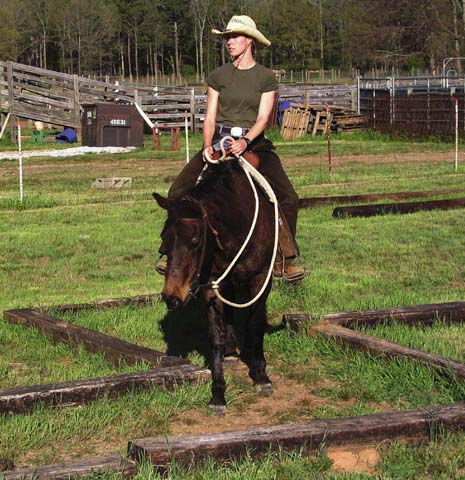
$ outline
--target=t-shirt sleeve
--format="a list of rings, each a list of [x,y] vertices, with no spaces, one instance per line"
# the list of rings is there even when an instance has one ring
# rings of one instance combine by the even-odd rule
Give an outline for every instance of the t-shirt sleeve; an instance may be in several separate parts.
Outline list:
[[[268,92],[278,90],[278,84],[275,76],[273,72],[269,70],[268,70],[263,82],[262,88],[262,92]]]
[[[209,74],[206,80],[207,85],[212,88],[219,93],[220,89],[220,82],[218,69],[215,69]]]

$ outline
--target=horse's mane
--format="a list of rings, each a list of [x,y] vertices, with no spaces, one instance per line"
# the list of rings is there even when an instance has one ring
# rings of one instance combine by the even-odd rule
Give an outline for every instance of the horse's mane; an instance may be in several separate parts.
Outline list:
[[[202,177],[199,183],[190,191],[190,195],[198,199],[205,198],[205,196],[211,197],[224,196],[229,191],[231,191],[231,187],[230,183],[233,172],[240,172],[242,171],[239,165],[233,161],[229,161],[218,164],[210,164],[206,170],[202,173]]]

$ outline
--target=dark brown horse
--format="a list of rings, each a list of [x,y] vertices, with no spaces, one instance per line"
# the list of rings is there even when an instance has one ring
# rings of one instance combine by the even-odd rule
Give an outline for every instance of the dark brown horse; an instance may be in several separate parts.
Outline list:
[[[211,282],[225,271],[240,248],[250,229],[255,207],[254,195],[246,177],[237,162],[232,161],[216,165],[209,165],[201,180],[188,194],[176,199],[165,198],[155,193],[153,195],[159,205],[167,210],[168,216],[161,235],[162,243],[160,250],[168,259],[162,296],[169,309],[175,309],[184,305],[198,292],[206,303],[209,323],[209,335],[213,354],[212,365],[212,396],[209,404],[212,409],[221,413],[225,411],[225,384],[223,372],[223,357],[228,348],[228,332],[231,328],[233,308],[222,302],[216,295]],[[219,287],[220,294],[229,300],[234,300],[239,289],[243,292],[245,287],[250,298],[254,297],[266,281],[268,269],[273,252],[273,227],[274,217],[273,206],[260,190],[259,193],[259,214],[254,232],[247,247],[234,267]],[[267,323],[266,316],[266,302],[271,286],[270,279],[263,295],[247,309],[241,358],[249,368],[249,374],[260,394],[271,395],[272,387],[266,372],[266,363],[263,350],[263,339]]]

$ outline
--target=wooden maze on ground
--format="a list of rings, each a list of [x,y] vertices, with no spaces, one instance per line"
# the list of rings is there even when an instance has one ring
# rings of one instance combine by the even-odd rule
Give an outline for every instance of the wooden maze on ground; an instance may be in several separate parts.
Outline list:
[[[288,424],[264,426],[252,429],[199,435],[167,436],[130,440],[126,459],[117,454],[81,459],[57,465],[11,470],[0,474],[3,480],[58,478],[79,478],[94,472],[110,471],[129,479],[136,474],[139,462],[148,461],[161,471],[167,470],[173,461],[182,465],[202,462],[208,455],[220,460],[241,456],[247,453],[257,457],[270,450],[291,449],[315,453],[321,446],[358,444],[398,438],[427,441],[433,431],[465,429],[465,402],[450,405],[413,410],[340,418],[320,419]],[[170,388],[181,382],[206,381],[209,377],[209,371],[192,365],[185,360],[133,344],[74,325],[49,315],[50,308],[33,308],[4,311],[4,319],[9,322],[40,329],[54,341],[80,345],[93,352],[101,352],[108,360],[116,362],[122,358],[129,363],[146,362],[153,368],[146,372],[83,380],[58,384],[0,389],[0,414],[28,413],[37,402],[49,405],[78,405],[92,401],[104,395],[112,397],[137,389]],[[431,326],[438,318],[450,323],[462,323],[465,319],[465,301],[380,310],[328,313],[317,326],[315,317],[308,314],[284,314],[282,324],[293,329],[320,335],[344,345],[376,355],[407,359],[434,367],[448,375],[454,375],[460,380],[465,380],[465,363],[399,345],[353,330],[358,326],[372,327],[385,322],[394,321],[409,325]],[[91,303],[54,307],[53,312],[76,312],[93,309],[116,308],[127,305],[149,305],[154,299],[153,294]]]
[[[400,202],[344,206],[334,208],[332,216],[337,218],[354,217],[368,217],[389,214],[404,214],[413,213],[421,211],[442,210],[447,210],[459,208],[465,208],[465,198],[457,198],[425,201],[407,202]],[[380,193],[340,196],[312,197],[299,198],[299,208],[305,208],[342,203],[365,202],[386,199],[398,200],[416,198],[425,198],[443,195],[451,195],[465,192],[463,189],[448,190]]]

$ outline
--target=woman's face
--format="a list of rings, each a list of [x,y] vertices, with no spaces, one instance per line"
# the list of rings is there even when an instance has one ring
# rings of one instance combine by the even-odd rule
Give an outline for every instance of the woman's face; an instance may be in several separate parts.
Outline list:
[[[252,39],[246,36],[239,34],[230,34],[225,36],[225,40],[228,51],[231,56],[236,57],[240,55],[245,52],[252,42]]]

